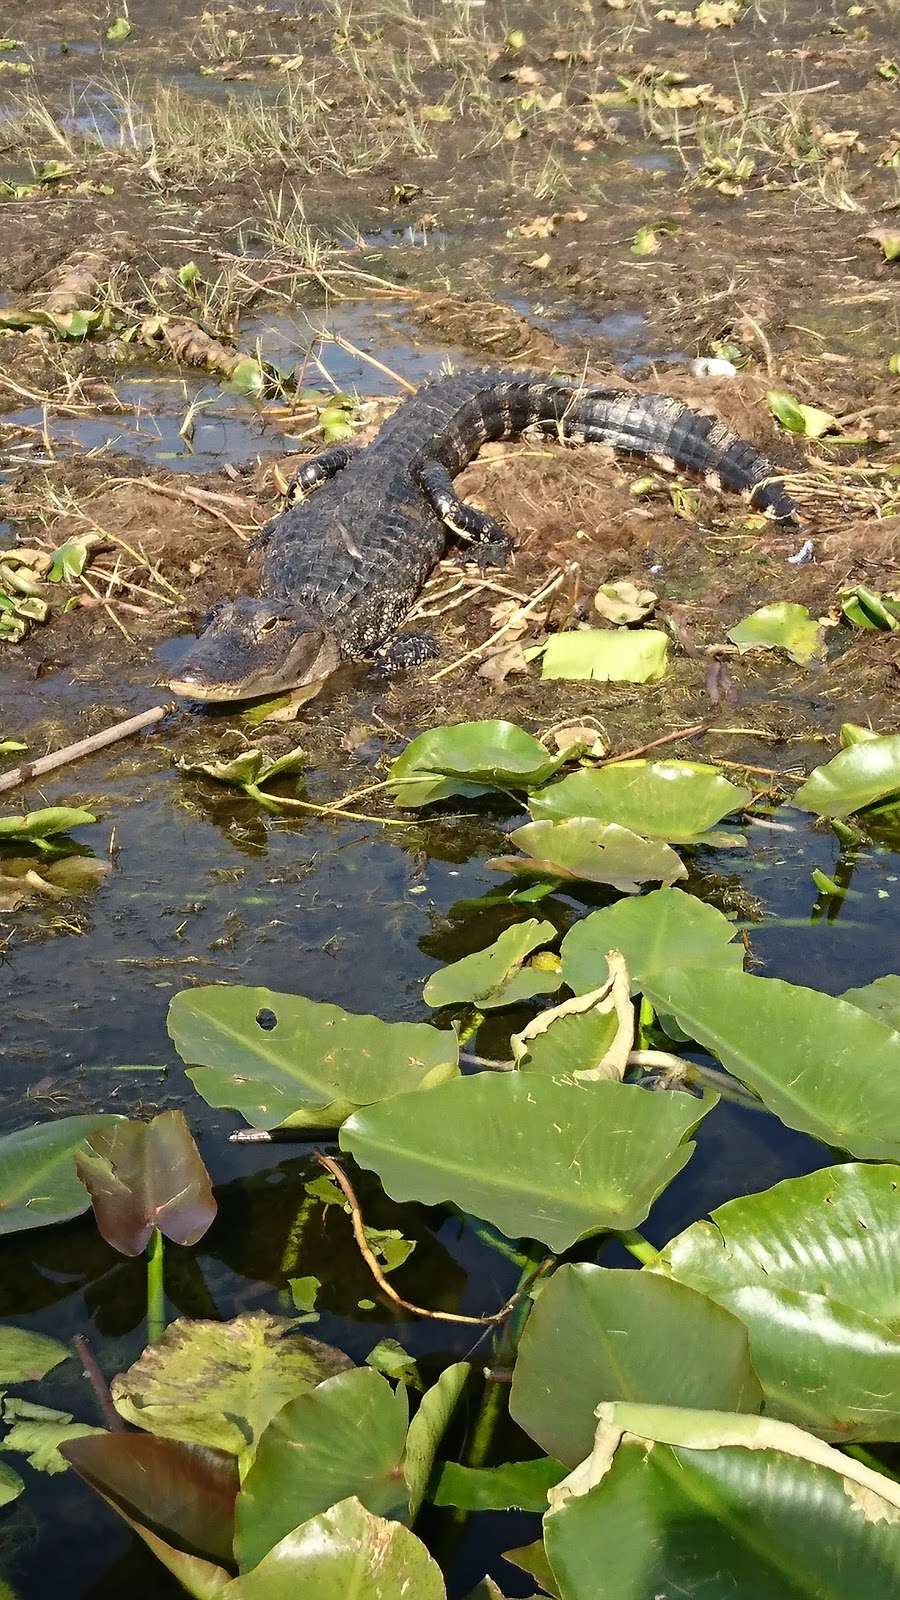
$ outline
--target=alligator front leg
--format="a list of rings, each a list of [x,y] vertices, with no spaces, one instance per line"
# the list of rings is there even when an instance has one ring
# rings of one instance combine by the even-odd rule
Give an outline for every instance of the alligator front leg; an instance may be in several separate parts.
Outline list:
[[[418,481],[434,510],[447,527],[471,544],[470,558],[482,566],[504,566],[514,546],[511,536],[490,516],[471,504],[460,499],[454,489],[452,480],[446,468],[439,461],[429,461],[417,470]]]
[[[335,476],[348,465],[355,451],[355,447],[344,444],[335,444],[304,462],[288,485],[287,494],[288,503],[292,504],[304,494],[314,489]]]
[[[371,658],[373,675],[378,678],[390,678],[420,667],[440,655],[440,648],[434,636],[427,632],[413,632],[396,636],[393,640],[373,653]]]

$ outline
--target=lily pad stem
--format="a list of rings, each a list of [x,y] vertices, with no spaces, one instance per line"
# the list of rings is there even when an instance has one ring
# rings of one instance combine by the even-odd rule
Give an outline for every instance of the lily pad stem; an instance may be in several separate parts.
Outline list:
[[[164,1276],[164,1239],[159,1229],[154,1229],[147,1247],[146,1255],[147,1263],[147,1336],[148,1344],[153,1344],[159,1341],[165,1332],[166,1322]]]
[[[618,1231],[616,1235],[622,1245],[644,1266],[651,1265],[658,1259],[660,1252],[637,1229]]]

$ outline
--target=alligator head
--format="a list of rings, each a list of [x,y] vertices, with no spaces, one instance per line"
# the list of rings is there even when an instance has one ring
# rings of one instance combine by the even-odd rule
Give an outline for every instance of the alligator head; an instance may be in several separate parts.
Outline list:
[[[294,689],[324,681],[340,664],[339,647],[322,618],[289,603],[265,598],[240,597],[217,608],[182,661],[178,675],[168,686],[177,694],[203,701],[228,702],[282,694]]]

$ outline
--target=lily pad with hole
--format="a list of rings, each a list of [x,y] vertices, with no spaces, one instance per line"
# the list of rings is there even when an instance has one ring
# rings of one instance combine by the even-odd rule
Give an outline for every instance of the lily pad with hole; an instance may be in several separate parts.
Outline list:
[[[269,1129],[282,1125],[337,1127],[353,1109],[410,1090],[427,1090],[459,1074],[456,1033],[417,1023],[393,1023],[294,995],[236,985],[210,985],[182,991],[170,1003],[167,1028],[194,1084],[208,1104],[236,1109],[254,1126]]]

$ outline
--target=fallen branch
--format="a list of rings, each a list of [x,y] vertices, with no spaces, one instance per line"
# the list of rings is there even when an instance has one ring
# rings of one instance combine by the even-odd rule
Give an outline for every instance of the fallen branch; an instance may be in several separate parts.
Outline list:
[[[350,1208],[354,1237],[361,1254],[382,1293],[400,1308],[417,1316],[435,1320],[479,1326],[500,1324],[506,1319],[536,1278],[540,1276],[553,1261],[554,1257],[547,1257],[517,1289],[497,1312],[480,1316],[444,1312],[422,1307],[403,1298],[389,1283],[369,1245],[359,1203],[350,1181],[337,1162],[317,1149],[314,1157],[334,1179],[340,1188]]]
[[[7,791],[72,762],[82,757],[107,747],[159,722],[176,709],[176,704],[172,702],[148,710],[91,736],[30,762],[25,762],[0,776],[0,791]]]
[[[642,756],[648,752],[667,744],[698,735],[708,730],[708,723],[701,722],[661,736],[649,742],[619,754],[614,754],[602,759],[598,764],[602,766],[631,760]]]

